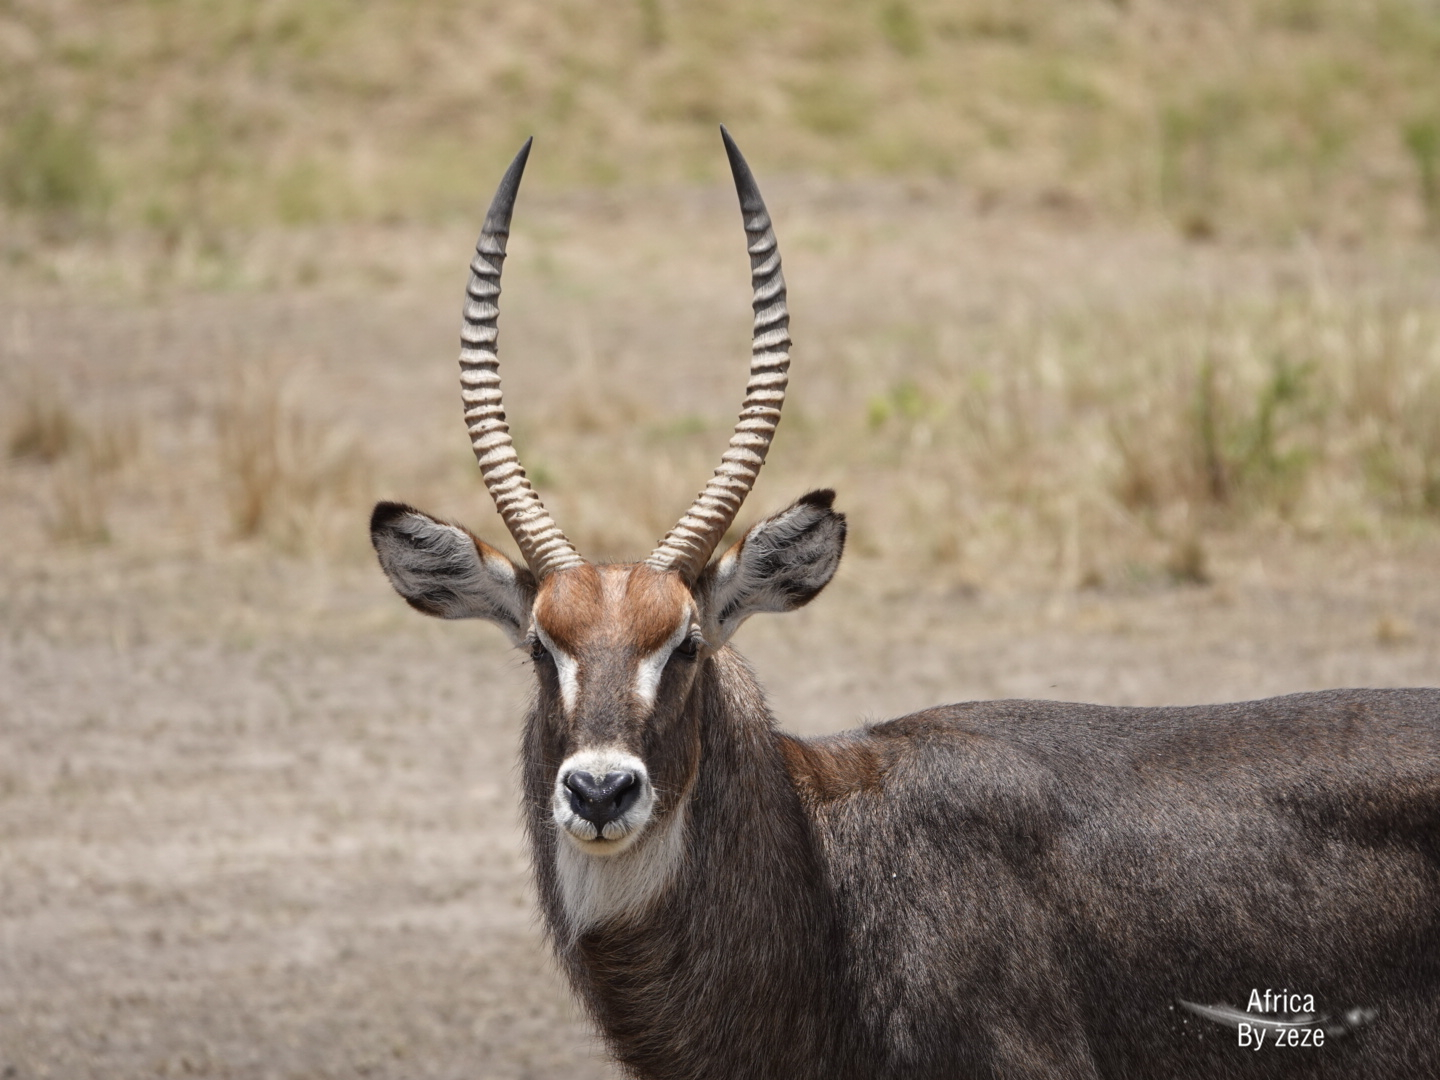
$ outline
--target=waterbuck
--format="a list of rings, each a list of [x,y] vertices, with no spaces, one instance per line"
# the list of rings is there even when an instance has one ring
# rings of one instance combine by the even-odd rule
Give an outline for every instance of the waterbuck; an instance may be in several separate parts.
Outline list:
[[[760,470],[781,413],[790,358],[785,288],[772,224],[749,167],[722,128],[749,240],[755,315],[750,381],[735,432],[714,477],[645,562],[603,566],[586,561],[558,528],[525,477],[505,423],[496,350],[500,273],[528,141],[499,184],[472,261],[460,356],[466,421],[484,480],[525,561],[521,566],[461,527],[393,502],[376,506],[370,530],[383,570],[409,604],[432,616],[491,620],[534,660],[535,696],[522,733],[524,812],[545,924],[562,966],[620,1064],[636,1077],[905,1078],[1440,1077],[1440,690],[1341,690],[1219,706],[1130,709],[1032,700],[946,705],[828,738],[798,739],[778,730],[755,678],[729,641],[751,614],[795,610],[815,598],[837,570],[847,529],[829,491],[815,491],[752,527],[725,554],[711,558]]]

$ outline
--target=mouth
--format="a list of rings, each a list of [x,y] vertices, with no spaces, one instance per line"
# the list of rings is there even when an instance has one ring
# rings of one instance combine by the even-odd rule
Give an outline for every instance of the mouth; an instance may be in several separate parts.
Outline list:
[[[576,817],[569,821],[563,822],[562,826],[573,839],[589,844],[604,845],[616,843],[622,840],[633,832],[632,828],[628,827],[623,818],[600,824]]]
[[[644,763],[631,754],[614,750],[575,753],[563,763],[558,771],[552,798],[552,816],[561,833],[579,849],[593,855],[613,854],[627,848],[643,830],[652,815],[655,795]]]
[[[554,817],[564,837],[578,849],[592,855],[612,855],[628,848],[636,840],[649,818],[648,812],[642,816],[631,815],[602,823],[591,822],[570,812],[563,814],[556,812]]]

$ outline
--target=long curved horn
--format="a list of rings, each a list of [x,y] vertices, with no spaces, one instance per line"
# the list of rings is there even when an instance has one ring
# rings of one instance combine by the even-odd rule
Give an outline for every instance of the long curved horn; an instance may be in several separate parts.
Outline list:
[[[584,561],[553,520],[529,482],[513,445],[503,404],[497,352],[500,282],[513,206],[533,139],[527,139],[502,178],[489,208],[472,263],[461,335],[461,383],[466,423],[484,483],[531,571],[541,580],[556,571],[581,565]]]
[[[726,128],[720,127],[743,215],[751,263],[754,317],[750,376],[739,418],[721,463],[693,504],[646,561],[655,570],[677,571],[689,582],[698,577],[753,486],[778,426],[788,380],[790,335],[786,293],[778,248],[769,215],[750,169]]]

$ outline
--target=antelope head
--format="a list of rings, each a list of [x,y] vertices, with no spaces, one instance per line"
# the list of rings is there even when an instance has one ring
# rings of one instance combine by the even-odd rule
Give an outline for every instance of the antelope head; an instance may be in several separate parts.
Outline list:
[[[794,610],[811,600],[833,577],[844,545],[845,518],[832,510],[833,491],[816,491],[753,527],[719,559],[711,558],[755,481],[778,424],[788,378],[788,314],[779,254],[768,213],[750,170],[728,132],[721,128],[747,231],[752,270],[754,322],[750,376],[740,418],[719,467],[686,513],[644,562],[601,566],[583,559],[546,510],[518,460],[503,410],[496,346],[500,279],[513,205],[530,147],[528,140],[503,177],[488,213],[472,265],[462,332],[461,379],[467,425],[485,484],[523,557],[523,567],[461,527],[399,503],[379,503],[371,520],[372,543],[393,586],[414,608],[441,618],[482,618],[498,624],[534,661],[541,749],[553,777],[549,798],[555,825],[574,850],[607,857],[631,847],[654,821],[674,816],[701,765],[699,711],[692,703],[697,681],[742,622],[754,612]]]

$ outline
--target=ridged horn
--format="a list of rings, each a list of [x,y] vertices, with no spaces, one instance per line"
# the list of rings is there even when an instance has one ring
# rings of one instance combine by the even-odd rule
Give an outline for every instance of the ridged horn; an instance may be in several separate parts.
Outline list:
[[[662,571],[677,571],[688,581],[696,580],[754,485],[778,425],[788,380],[790,335],[786,293],[777,243],[767,209],[749,166],[728,131],[722,126],[721,133],[732,171],[746,231],[751,264],[754,317],[750,371],[744,402],[732,437],[718,467],[696,500],[646,561],[649,566]]]
[[[556,571],[581,565],[584,561],[553,520],[529,482],[512,442],[503,404],[497,347],[500,283],[513,206],[533,140],[528,138],[503,176],[489,208],[470,268],[461,339],[461,385],[466,424],[485,485],[530,570],[541,580]]]

